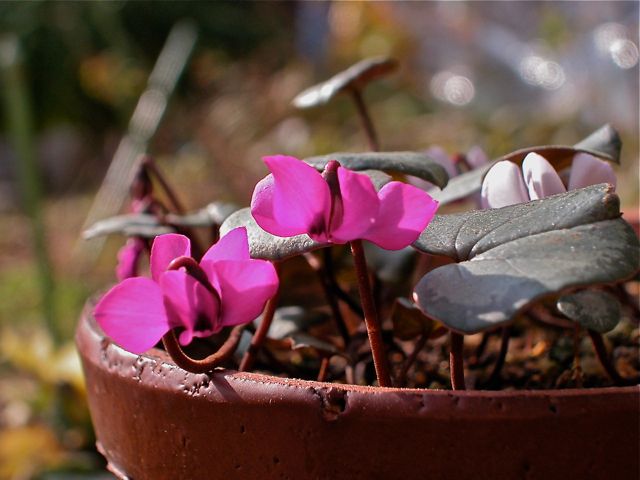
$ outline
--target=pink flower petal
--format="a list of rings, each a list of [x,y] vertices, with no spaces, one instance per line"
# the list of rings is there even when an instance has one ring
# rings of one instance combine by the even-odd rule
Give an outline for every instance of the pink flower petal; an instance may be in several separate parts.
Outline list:
[[[224,260],[214,263],[208,262],[203,266],[207,271],[208,276],[217,275],[221,289],[220,293],[222,302],[221,326],[231,326],[251,322],[260,315],[267,301],[274,296],[278,288],[279,280],[274,267],[270,262],[262,260],[245,260],[239,261]]]
[[[126,350],[138,354],[142,353],[153,347],[170,328],[169,321],[163,303],[162,294],[159,286],[152,279],[141,277],[127,279],[114,287],[103,297],[94,309],[95,319],[105,333]]]
[[[213,245],[208,250],[203,256],[201,261],[238,260],[246,260],[250,259],[247,231],[245,227],[239,227],[230,231]]]
[[[365,234],[362,238],[370,241],[387,250],[399,250],[414,242],[432,219],[439,204],[425,192],[416,187],[395,181],[385,185],[378,194],[380,201],[380,208],[375,223]]]
[[[442,147],[436,145],[428,148],[425,153],[438,164],[445,168],[450,178],[456,177],[459,173],[454,163],[451,158]]]
[[[209,291],[195,279],[182,270],[172,270],[162,274],[159,282],[163,297],[166,310],[170,320],[170,324],[174,327],[179,326],[184,328],[179,337],[180,343],[186,345],[191,342],[193,337],[205,337],[217,332],[222,327],[218,320],[220,308],[218,298]]]
[[[481,195],[482,208],[497,208],[529,201],[527,190],[523,180],[519,166],[512,162],[508,161],[499,161],[486,174],[482,184]]]
[[[118,262],[116,268],[116,275],[119,281],[121,281],[127,278],[138,276],[138,262],[145,248],[145,241],[137,236],[133,238],[129,238],[126,243],[118,252],[117,256]]]
[[[334,243],[345,243],[351,240],[361,238],[363,234],[369,230],[377,217],[380,204],[377,193],[370,178],[364,174],[359,174],[345,168],[339,167],[337,171],[340,191],[340,199],[334,200],[333,211],[329,229],[330,240]]]
[[[186,236],[178,234],[164,234],[156,237],[153,242],[151,252],[150,263],[152,279],[158,281],[161,274],[166,271],[171,261],[180,256],[191,256],[190,241]]]
[[[451,158],[442,147],[436,145],[428,148],[425,152],[430,158],[445,169],[450,179],[458,175],[459,173],[456,166]],[[407,175],[406,179],[408,183],[426,191],[427,191],[436,186],[432,183],[418,177]]]
[[[272,173],[257,184],[252,197],[251,208],[252,214],[257,223],[265,230],[274,235],[286,237],[316,231],[325,231],[328,220],[331,199],[328,184],[314,168],[293,157],[281,156],[264,157],[265,162]]]
[[[489,158],[482,148],[478,146],[474,146],[466,153],[466,159],[467,163],[472,169],[476,169],[481,167],[489,163]]]
[[[529,153],[525,158],[522,165],[522,169],[530,200],[535,200],[567,191],[558,174],[553,167],[545,158],[538,154],[534,153]]]
[[[573,160],[569,182],[569,190],[581,188],[591,185],[602,183],[609,183],[615,187],[617,183],[616,176],[610,163],[585,153],[580,153],[575,156]]]

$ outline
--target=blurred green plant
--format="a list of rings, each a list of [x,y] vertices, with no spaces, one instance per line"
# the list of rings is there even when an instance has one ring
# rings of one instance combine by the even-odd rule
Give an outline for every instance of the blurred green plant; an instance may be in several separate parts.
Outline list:
[[[2,79],[5,120],[8,126],[9,135],[18,158],[17,165],[18,180],[26,213],[30,219],[32,248],[38,269],[37,276],[39,283],[43,318],[54,341],[58,343],[60,339],[60,332],[56,323],[54,278],[49,257],[43,214],[43,192],[41,175],[36,160],[34,130],[30,99],[20,62],[20,46],[17,37],[9,36],[0,40],[0,69]]]

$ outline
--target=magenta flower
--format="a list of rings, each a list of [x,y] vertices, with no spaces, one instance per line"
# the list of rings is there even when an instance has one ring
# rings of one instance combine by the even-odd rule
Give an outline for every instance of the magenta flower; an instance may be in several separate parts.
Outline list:
[[[138,266],[140,258],[146,247],[146,243],[145,240],[139,237],[134,237],[128,239],[124,246],[119,249],[117,256],[118,262],[116,268],[116,276],[119,281],[138,276]]]
[[[398,250],[414,242],[433,217],[438,204],[424,191],[401,182],[393,181],[376,191],[369,176],[338,166],[336,173],[337,183],[331,189],[326,179],[312,167],[295,158],[286,156],[272,156],[263,159],[272,173],[258,183],[255,188],[251,204],[251,212],[258,225],[271,234],[282,237],[288,237],[300,234],[307,234],[316,241],[341,244],[358,239],[368,240],[387,250]]]
[[[540,155],[535,153],[530,153],[525,158],[522,165],[522,172],[516,164],[509,161],[501,161],[496,163],[487,173],[483,181],[481,193],[482,201],[482,208],[497,208],[538,199],[552,195],[566,192],[567,190],[560,177],[550,163]],[[616,177],[610,164],[591,155],[584,153],[579,153],[574,157],[568,183],[568,190],[576,189],[599,183],[608,183],[616,187]]]
[[[175,234],[160,235],[154,240],[151,253],[151,278],[139,277],[126,279],[111,289],[100,301],[94,311],[96,320],[106,334],[124,348],[134,353],[141,353],[152,347],[168,332],[174,328],[180,329],[179,340],[182,345],[188,345],[194,337],[206,337],[218,332],[224,327],[247,323],[253,320],[261,313],[267,300],[275,294],[278,287],[278,278],[273,265],[268,261],[250,259],[246,228],[240,227],[229,232],[206,252],[199,265],[209,284],[206,286],[181,268],[176,270],[168,270],[170,263],[178,257],[190,257],[190,242],[186,236]]]

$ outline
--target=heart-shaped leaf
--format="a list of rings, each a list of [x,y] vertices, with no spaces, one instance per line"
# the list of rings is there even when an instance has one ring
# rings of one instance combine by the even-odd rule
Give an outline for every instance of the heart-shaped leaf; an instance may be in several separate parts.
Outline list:
[[[578,323],[583,327],[600,333],[604,333],[610,331],[618,324],[621,314],[621,307],[617,298],[607,292],[599,290],[585,290],[568,294],[560,297],[557,302],[557,307],[560,312],[568,318]]]
[[[165,216],[165,223],[161,223],[156,215],[141,213],[132,213],[111,217],[97,222],[83,232],[83,238],[89,239],[101,236],[118,233],[128,236],[137,236],[147,238],[152,238],[162,234],[175,232],[173,226],[182,227],[209,227],[221,224],[230,214],[239,208],[235,205],[230,203],[214,202],[193,213],[180,215],[170,213]]]
[[[414,267],[416,251],[410,247],[399,250],[392,251],[383,249],[369,242],[365,242],[364,247],[367,264],[376,274],[380,280],[392,283],[397,283],[407,279]]]
[[[394,336],[405,341],[411,340],[421,335],[430,333],[433,327],[435,322],[431,319],[425,316],[415,304],[411,300],[401,297],[396,299],[393,308],[391,316],[393,327]]]
[[[168,226],[160,224],[156,216],[149,214],[126,214],[108,218],[97,222],[83,232],[83,238],[88,239],[111,234],[118,233],[130,236],[138,236],[146,238],[152,238],[158,235],[166,233],[170,233],[175,230]]]
[[[442,188],[447,185],[448,175],[445,169],[424,153],[416,152],[367,152],[365,153],[335,153],[307,158],[303,160],[321,172],[330,160],[336,160],[346,168],[357,171],[372,169],[388,172],[395,172],[418,177]]]
[[[313,86],[305,90],[295,97],[292,102],[295,107],[301,109],[314,107],[328,103],[337,94],[351,88],[363,88],[368,83],[397,69],[398,65],[396,60],[386,57],[376,57],[363,60],[323,82]]]
[[[462,262],[437,268],[423,277],[415,288],[414,295],[419,306],[427,315],[462,333],[477,333],[510,321],[514,315],[536,299],[578,287],[623,281],[638,270],[638,239],[629,225],[619,218],[618,199],[606,185],[598,185],[532,202],[491,210],[440,216],[427,228],[415,246],[426,252],[447,255]]]
[[[509,160],[521,164],[528,153],[536,152],[544,157],[559,171],[569,166],[575,154],[583,152],[614,163],[619,163],[620,159],[621,141],[617,131],[608,124],[594,132],[584,139],[572,146],[563,146],[555,145],[530,147],[518,150],[503,156],[480,168],[468,172],[450,179],[448,185],[443,190],[433,189],[429,191],[432,197],[437,200],[443,205],[466,197],[479,191],[484,177],[488,170],[499,160]]]
[[[224,221],[220,228],[220,233],[222,237],[231,230],[238,227],[244,227],[247,229],[250,254],[252,258],[274,261],[281,261],[328,245],[313,240],[306,235],[299,235],[291,237],[281,237],[275,236],[263,230],[255,221],[251,213],[250,208],[244,208],[235,212]]]
[[[312,335],[301,332],[293,332],[287,339],[290,343],[290,347],[292,350],[303,351],[307,351],[324,356],[341,355],[339,356],[348,357],[345,353],[341,351],[334,345],[328,342],[323,341]]]
[[[622,146],[620,138],[616,130],[608,124],[607,124],[573,146],[551,145],[530,147],[517,150],[498,159],[499,160],[509,160],[514,162],[520,164],[529,153],[535,152],[540,154],[552,164],[556,170],[561,170],[570,166],[573,158],[576,153],[586,153],[614,163],[619,163],[621,147]]]
[[[299,306],[285,306],[277,309],[272,320],[268,333],[269,337],[276,339],[283,339],[288,337],[297,332],[306,332],[313,326],[327,321],[328,315],[315,311],[310,311]],[[253,323],[260,325],[261,317]]]
[[[444,255],[458,261],[463,261],[499,245],[521,238],[553,230],[566,229],[577,226],[620,217],[618,197],[607,184],[599,184],[534,201],[495,209],[470,211],[458,214],[437,215],[422,233],[413,245],[417,250],[436,255]]]
[[[239,208],[236,204],[221,202],[214,202],[209,204],[205,207],[193,213],[184,215],[168,214],[166,220],[168,224],[185,227],[210,227],[216,225],[220,225],[225,219]]]
[[[281,237],[275,236],[263,230],[254,220],[248,207],[235,212],[226,219],[220,227],[220,234],[224,235],[234,228],[243,227],[247,229],[250,252],[252,258],[280,261],[330,245],[329,243],[322,243],[314,241],[306,234],[289,237]],[[375,170],[364,170],[359,173],[365,173],[370,177],[377,191],[392,179],[383,172]]]

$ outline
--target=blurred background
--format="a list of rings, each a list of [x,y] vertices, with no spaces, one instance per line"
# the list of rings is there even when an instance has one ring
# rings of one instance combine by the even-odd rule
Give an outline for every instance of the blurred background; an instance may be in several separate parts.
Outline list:
[[[97,453],[84,398],[82,375],[72,342],[74,326],[87,298],[114,281],[115,256],[124,239],[111,237],[107,242],[81,240],[81,230],[88,222],[126,210],[128,171],[126,167],[141,150],[153,155],[190,210],[219,199],[247,206],[254,185],[266,172],[260,157],[280,153],[302,157],[339,151],[363,151],[367,144],[350,100],[341,97],[322,107],[298,112],[290,103],[295,94],[367,56],[388,55],[400,60],[400,71],[369,86],[365,95],[384,150],[421,150],[437,144],[453,155],[479,145],[493,158],[527,145],[572,144],[607,122],[621,133],[624,146],[618,186],[626,211],[638,213],[638,2],[284,2],[35,2],[0,2],[0,475],[0,479],[109,478]]]

